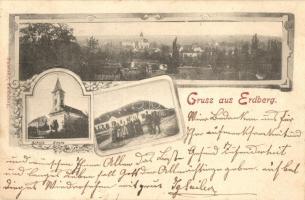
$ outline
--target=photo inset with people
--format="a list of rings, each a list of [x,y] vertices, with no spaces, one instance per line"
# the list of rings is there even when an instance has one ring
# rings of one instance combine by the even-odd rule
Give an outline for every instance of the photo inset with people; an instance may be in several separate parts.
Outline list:
[[[95,112],[94,128],[95,132],[97,145],[99,150],[108,150],[123,147],[127,148],[154,141],[179,134],[181,125],[179,121],[176,107],[177,100],[175,99],[174,90],[170,87],[170,83],[168,79],[162,80],[163,79],[149,83],[140,83],[129,87],[125,87],[101,93],[96,95],[95,102],[96,107]]]

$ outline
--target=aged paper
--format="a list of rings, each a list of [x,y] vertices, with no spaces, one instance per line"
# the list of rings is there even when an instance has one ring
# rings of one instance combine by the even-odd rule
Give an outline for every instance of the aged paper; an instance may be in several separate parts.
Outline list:
[[[0,60],[1,66],[0,135],[1,139],[0,174],[0,199],[149,199],[274,200],[305,200],[305,159],[304,120],[305,116],[304,73],[305,30],[303,26],[305,18],[305,3],[300,1],[184,1],[149,2],[145,1],[111,2],[86,1],[0,1],[1,47]]]

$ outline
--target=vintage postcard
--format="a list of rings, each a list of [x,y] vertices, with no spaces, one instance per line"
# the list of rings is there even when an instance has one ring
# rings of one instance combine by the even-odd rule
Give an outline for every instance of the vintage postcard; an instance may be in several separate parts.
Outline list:
[[[305,110],[305,87],[304,83],[305,65],[304,55],[305,49],[305,2],[299,1],[125,1],[4,1],[0,1],[0,90],[1,94],[0,103],[0,199],[41,200],[71,199],[130,200],[202,200],[305,200],[305,130],[304,126]]]

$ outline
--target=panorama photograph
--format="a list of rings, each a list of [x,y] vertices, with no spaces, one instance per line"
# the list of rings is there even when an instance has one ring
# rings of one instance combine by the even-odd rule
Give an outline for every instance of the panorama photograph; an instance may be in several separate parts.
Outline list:
[[[168,75],[177,80],[280,80],[282,75],[282,26],[281,22],[184,22],[145,22],[141,22],[75,23],[24,23],[20,25],[19,42],[19,80],[25,80],[50,68],[57,67],[69,69],[80,76],[83,81],[134,81],[164,75]]]

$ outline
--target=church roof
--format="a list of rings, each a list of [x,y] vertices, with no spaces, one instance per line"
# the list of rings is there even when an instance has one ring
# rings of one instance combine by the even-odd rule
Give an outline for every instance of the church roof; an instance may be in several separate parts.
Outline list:
[[[54,88],[52,92],[53,93],[59,90],[63,92],[64,92],[64,91],[61,86],[59,79],[57,77],[57,80]]]
[[[72,107],[65,105],[63,106],[62,106],[64,110],[65,111],[70,113],[74,113],[80,115],[85,115],[82,111]]]
[[[55,112],[51,112],[50,114],[54,114],[58,113],[63,112],[63,111],[68,113],[72,113],[83,116],[88,116],[82,112],[82,111],[72,107],[71,106],[63,105],[60,110]]]

